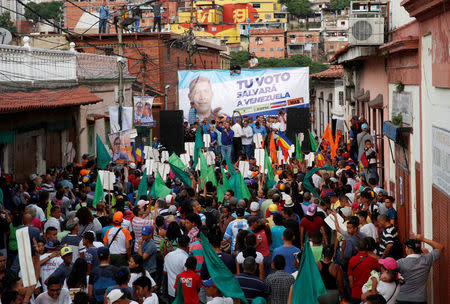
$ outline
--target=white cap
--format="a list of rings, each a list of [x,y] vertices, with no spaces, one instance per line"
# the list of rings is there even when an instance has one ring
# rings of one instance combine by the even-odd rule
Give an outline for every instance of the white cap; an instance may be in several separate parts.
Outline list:
[[[130,162],[129,165],[130,168],[132,169],[136,169],[136,164],[134,162]]]
[[[352,209],[349,207],[345,207],[341,209],[342,214],[346,217],[350,217],[352,214]]]
[[[174,200],[174,199],[173,195],[169,194],[165,197],[165,200],[167,204],[172,204]]]
[[[252,202],[250,205],[250,210],[254,212],[258,211],[260,208],[259,203],[257,202]]]
[[[108,302],[108,303],[112,304],[121,298],[124,294],[120,289],[114,289],[110,291],[107,296]]]

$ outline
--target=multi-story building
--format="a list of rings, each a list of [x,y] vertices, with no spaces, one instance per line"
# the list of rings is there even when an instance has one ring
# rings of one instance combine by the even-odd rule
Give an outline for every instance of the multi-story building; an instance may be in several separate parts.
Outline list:
[[[328,8],[330,1],[331,0],[309,0],[309,1],[311,5],[311,9],[315,12],[321,11],[322,10]]]
[[[320,51],[320,46],[321,38],[320,31],[310,31],[292,30],[286,32],[286,46],[287,56],[289,57],[293,55],[305,55],[311,58],[316,61],[319,61]]]
[[[328,59],[332,57],[334,53],[343,47],[348,43],[348,35],[349,27],[348,10],[333,10],[323,9],[322,12],[322,35],[323,39],[324,51],[328,58]]]
[[[251,29],[250,34],[249,47],[250,51],[255,53],[257,57],[270,58],[285,58],[285,38],[283,29]]]

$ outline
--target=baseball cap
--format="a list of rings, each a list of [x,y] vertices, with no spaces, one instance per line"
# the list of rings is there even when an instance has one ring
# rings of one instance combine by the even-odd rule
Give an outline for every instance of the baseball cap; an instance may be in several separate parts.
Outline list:
[[[379,264],[383,265],[384,267],[385,268],[389,270],[394,270],[398,268],[397,262],[391,257],[387,257],[387,258],[379,260]]]
[[[346,217],[350,217],[352,214],[352,209],[349,207],[345,207],[341,209],[341,213]]]
[[[422,253],[421,244],[421,242],[415,239],[409,239],[405,242],[405,246],[411,249],[416,253],[418,254]]]
[[[72,254],[73,252],[73,251],[70,247],[66,246],[62,248],[60,252],[61,257],[66,256],[64,255]]]
[[[134,162],[130,162],[129,165],[130,168],[132,169],[136,169],[136,164]]]
[[[97,248],[97,254],[100,259],[102,259],[107,258],[110,254],[109,248],[108,248],[104,246]]]
[[[51,239],[49,240],[48,240],[46,244],[44,246],[45,248],[50,249],[57,249],[55,248],[59,247],[60,243],[57,239]]]
[[[112,304],[113,303],[120,299],[125,294],[119,289],[114,289],[110,291],[107,296],[108,302]]]
[[[269,212],[274,213],[278,212],[278,206],[276,204],[272,204],[270,205],[269,206]]]
[[[174,198],[173,195],[169,194],[165,197],[165,200],[167,204],[172,204],[174,202]]]
[[[67,221],[66,226],[67,230],[72,231],[76,226],[79,222],[79,220],[76,216],[75,218],[73,218]]]
[[[310,204],[307,209],[307,214],[308,216],[312,216],[316,213],[317,209],[317,205],[315,204]]]
[[[119,212],[114,213],[113,220],[114,223],[121,223],[123,220],[123,213],[121,211],[117,211]]]
[[[208,279],[210,280],[205,280],[203,281],[203,285],[207,287],[216,286],[213,281],[212,279]]]
[[[29,179],[32,181],[39,177],[37,174],[30,174]]]
[[[258,202],[252,202],[250,205],[250,210],[254,212],[258,211],[260,207]]]
[[[142,233],[140,234],[144,235],[148,235],[152,233],[153,231],[152,227],[150,226],[144,226],[142,229]]]
[[[284,207],[287,208],[293,207],[294,205],[294,204],[291,198],[287,198],[285,201]]]
[[[144,206],[150,202],[143,200],[139,200],[137,203],[138,207],[142,208]]]
[[[245,209],[241,207],[240,207],[236,209],[236,215],[239,217],[244,216],[245,212]]]
[[[328,198],[335,197],[337,196],[335,192],[333,191],[328,191],[326,194],[327,199]]]
[[[367,123],[363,123],[361,127],[362,130],[367,130],[368,128],[368,124]]]

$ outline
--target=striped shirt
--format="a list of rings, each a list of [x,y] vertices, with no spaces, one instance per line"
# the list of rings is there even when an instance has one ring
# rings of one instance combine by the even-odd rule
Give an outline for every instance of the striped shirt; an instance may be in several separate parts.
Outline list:
[[[399,242],[399,238],[397,230],[392,224],[384,229],[380,235],[380,240],[378,252],[379,255],[382,255],[386,248],[389,244],[395,244],[395,242]]]
[[[254,298],[258,297],[262,297],[267,298],[267,287],[265,283],[260,278],[255,275],[246,273],[245,272],[234,276],[238,281],[241,288],[244,293],[246,299],[250,304]]]
[[[232,241],[231,246],[231,250],[234,251],[235,247],[236,238],[239,231],[243,229],[247,230],[249,227],[248,223],[246,219],[236,219],[229,223],[227,227],[224,236],[224,240],[225,238],[233,240]]]
[[[190,244],[189,249],[189,254],[194,257],[195,257],[197,261],[197,265],[195,271],[195,272],[199,273],[204,262],[204,258],[203,251],[201,243],[198,240]]]
[[[151,219],[147,218],[143,218],[135,216],[132,220],[131,225],[135,235],[135,242],[134,249],[137,253],[138,249],[138,244],[140,240],[142,237],[142,228],[145,226],[152,226],[153,224]]]

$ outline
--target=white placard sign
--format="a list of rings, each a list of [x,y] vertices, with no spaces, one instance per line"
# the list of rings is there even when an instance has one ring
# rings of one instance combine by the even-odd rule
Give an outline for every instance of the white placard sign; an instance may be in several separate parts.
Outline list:
[[[262,173],[264,169],[264,163],[265,153],[264,149],[255,149],[254,152],[255,157],[256,161],[256,165],[260,168],[260,172]]]
[[[168,161],[169,157],[169,155],[168,151],[162,151],[161,154],[161,162],[163,163],[167,161]]]
[[[249,178],[249,163],[246,161],[239,161],[239,170],[244,178]]]
[[[29,235],[28,231],[28,227],[24,227],[17,230],[16,235],[18,250],[19,265],[20,265],[22,284],[23,282],[23,287],[26,287],[34,285],[37,283],[34,266],[31,253],[31,244]]]
[[[158,163],[158,171],[161,177],[165,182],[167,178],[167,176],[170,172],[170,165],[166,163]]]
[[[153,151],[152,153],[153,148],[150,146],[144,146],[144,152],[143,150],[146,159],[150,159],[153,158]]]
[[[446,194],[450,196],[450,132],[444,129],[433,126],[432,127],[432,181],[434,185]]]
[[[183,153],[185,154],[180,154],[180,158],[185,165],[188,166],[189,166],[190,157],[189,156],[187,153]]]
[[[203,134],[203,140],[204,146],[205,148],[209,148],[211,142],[211,138],[210,134]]]
[[[188,155],[192,157],[194,156],[195,143],[193,142],[185,142],[185,150]]]
[[[104,170],[99,170],[98,173],[100,175],[100,179],[104,190],[114,190],[113,186],[115,182],[115,174],[112,172]]]
[[[209,151],[205,153],[204,153],[207,163],[208,166],[216,164],[215,163],[215,157],[216,157],[213,151]]]
[[[333,230],[336,230],[334,214],[329,214],[324,220],[327,225]],[[338,214],[337,213],[337,218],[339,226],[342,230],[346,231],[347,229],[344,224],[344,219]]]
[[[257,133],[253,135],[253,141],[255,144],[255,149],[260,149],[262,144],[262,138],[263,140],[262,134],[258,133]]]

